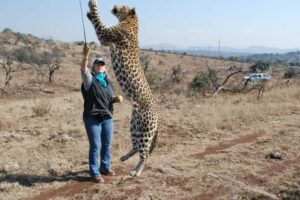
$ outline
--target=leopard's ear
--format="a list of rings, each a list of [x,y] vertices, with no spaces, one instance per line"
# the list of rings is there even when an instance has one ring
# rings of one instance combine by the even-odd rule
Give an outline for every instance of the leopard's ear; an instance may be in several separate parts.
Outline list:
[[[130,11],[130,15],[134,16],[135,15],[136,15],[135,7],[134,9],[133,7]]]

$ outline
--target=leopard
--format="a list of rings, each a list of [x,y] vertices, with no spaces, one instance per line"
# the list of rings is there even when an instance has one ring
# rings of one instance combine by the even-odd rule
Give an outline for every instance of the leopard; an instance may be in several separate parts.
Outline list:
[[[110,50],[111,61],[113,70],[116,78],[119,84],[123,94],[131,103],[132,108],[130,124],[130,128],[132,148],[124,155],[119,159],[124,162],[137,153],[139,153],[139,161],[132,169],[129,174],[132,176],[140,176],[144,168],[146,160],[152,152],[156,145],[159,131],[159,110],[153,93],[145,76],[145,73],[140,63],[140,55],[138,37],[138,17],[135,9],[125,5],[115,5],[111,12],[119,21],[116,25],[107,27],[102,21],[100,17],[97,0],[90,0],[88,4],[89,10],[87,16],[94,28],[98,39],[103,46],[108,46]]]

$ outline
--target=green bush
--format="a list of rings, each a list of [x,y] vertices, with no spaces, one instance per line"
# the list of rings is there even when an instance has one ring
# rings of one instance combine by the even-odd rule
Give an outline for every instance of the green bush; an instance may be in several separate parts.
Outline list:
[[[187,97],[194,97],[198,98],[198,95],[199,93],[205,96],[205,92],[209,89],[210,81],[207,73],[200,72],[195,76],[189,86],[189,88],[187,92]]]
[[[191,84],[191,88],[197,90],[201,90],[207,88],[209,85],[209,79],[207,75],[208,74],[206,74],[202,72],[198,74],[194,77],[194,78]]]
[[[211,80],[216,81],[218,80],[218,71],[215,69],[213,69],[209,68],[208,71],[208,78],[209,76]]]
[[[269,63],[268,63],[261,61],[257,61],[255,64],[249,67],[249,71],[253,73],[256,73],[258,69],[259,70],[262,72],[269,70],[270,66]]]

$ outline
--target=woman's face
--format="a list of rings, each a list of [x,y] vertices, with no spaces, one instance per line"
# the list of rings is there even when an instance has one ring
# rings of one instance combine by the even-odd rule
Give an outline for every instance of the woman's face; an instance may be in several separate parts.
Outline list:
[[[104,73],[106,70],[106,66],[105,65],[101,65],[95,64],[93,67],[93,71],[96,73]]]

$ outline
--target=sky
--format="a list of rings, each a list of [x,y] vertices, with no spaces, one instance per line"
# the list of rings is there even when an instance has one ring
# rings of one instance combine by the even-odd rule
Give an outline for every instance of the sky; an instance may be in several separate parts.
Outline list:
[[[228,46],[238,48],[245,48],[251,46],[264,46],[285,49],[300,48],[300,0],[98,0],[99,10],[104,23],[108,26],[113,26],[118,22],[111,12],[114,4],[127,5],[135,8],[139,19],[139,38],[140,46],[159,44],[165,43],[174,45],[182,48],[194,46],[218,46],[219,40],[222,46]],[[9,28],[16,32],[29,33],[39,37],[70,42],[79,41],[83,41],[83,31],[79,0],[0,0],[0,29]],[[86,17],[88,0],[81,0],[84,16],[84,20],[87,38],[88,41],[98,41],[96,37],[95,32],[91,24]]]

